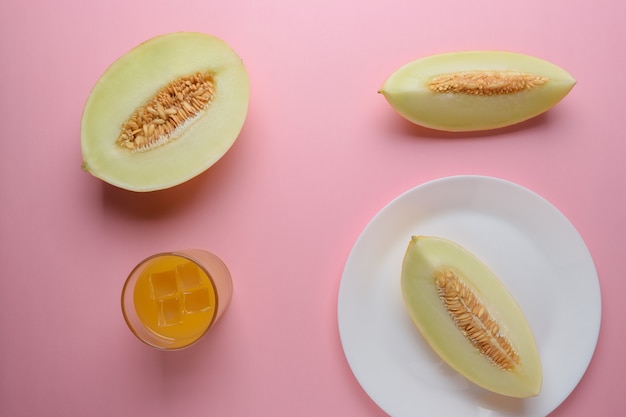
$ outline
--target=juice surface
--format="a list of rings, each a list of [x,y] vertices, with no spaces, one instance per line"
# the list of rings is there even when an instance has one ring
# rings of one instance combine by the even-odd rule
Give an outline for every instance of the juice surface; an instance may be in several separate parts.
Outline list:
[[[153,258],[141,273],[135,285],[133,297],[134,305],[137,315],[142,324],[154,334],[167,341],[173,346],[186,344],[202,335],[211,323],[216,313],[216,297],[215,290],[206,272],[191,261],[183,257],[172,255],[167,255]]]

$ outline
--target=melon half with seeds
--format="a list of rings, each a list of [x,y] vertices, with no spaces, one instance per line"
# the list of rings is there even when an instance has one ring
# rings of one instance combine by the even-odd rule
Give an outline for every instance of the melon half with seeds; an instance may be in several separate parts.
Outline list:
[[[396,70],[384,83],[379,91],[395,111],[408,120],[421,126],[444,131],[471,131],[488,130],[508,126],[527,120],[545,112],[562,100],[570,91],[576,83],[575,79],[563,69],[547,61],[524,54],[500,51],[464,51],[429,56],[409,63]]]
[[[98,80],[85,105],[81,126],[81,144],[84,170],[112,185],[133,191],[153,191],[172,187],[193,178],[213,165],[229,150],[239,135],[247,114],[249,98],[249,78],[241,57],[223,41],[213,36],[201,33],[177,32],[156,37],[139,45],[113,63]]]
[[[539,395],[542,384],[542,366],[531,327],[517,302],[503,284],[486,265],[471,253],[454,242],[438,237],[418,236],[411,239],[403,261],[401,281],[402,295],[410,317],[433,350],[447,363],[470,381],[490,391],[510,397],[525,398]]]

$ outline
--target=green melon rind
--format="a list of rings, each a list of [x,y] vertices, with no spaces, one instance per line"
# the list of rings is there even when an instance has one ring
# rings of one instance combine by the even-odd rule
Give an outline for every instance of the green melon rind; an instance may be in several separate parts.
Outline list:
[[[393,109],[409,121],[428,128],[452,132],[488,130],[512,125],[532,118],[547,111],[563,99],[577,82],[568,72],[556,65],[544,60],[524,54],[502,51],[465,51],[434,55],[417,60],[400,67],[386,80],[380,90]],[[427,82],[433,76],[450,73],[474,70],[497,71],[497,70],[526,72],[548,77],[549,82],[529,90],[508,95],[488,96],[477,96],[448,93],[436,93],[427,88]]]
[[[85,105],[81,125],[81,146],[83,157],[83,169],[95,176],[115,186],[134,191],[150,191],[172,187],[193,178],[210,167],[228,151],[237,138],[242,128],[247,114],[249,97],[249,77],[241,59],[225,42],[211,35],[189,32],[177,32],[156,37],[145,42],[122,56],[109,67],[95,85]],[[149,151],[132,153],[115,143],[123,124],[136,108],[144,104],[160,89],[173,79],[207,70],[214,72],[217,93],[207,109],[186,128],[184,137]]]
[[[540,358],[531,328],[517,302],[497,277],[479,259],[457,244],[448,240],[434,237],[417,236],[411,239],[403,261],[401,283],[403,299],[410,317],[427,342],[440,357],[454,369],[474,383],[490,391],[512,397],[525,398],[539,395],[542,384],[542,370]],[[504,330],[520,355],[521,366],[511,371],[502,370],[493,364],[468,342],[456,327],[439,298],[434,283],[434,272],[443,268],[451,269],[486,300],[488,309],[501,325],[505,326]]]

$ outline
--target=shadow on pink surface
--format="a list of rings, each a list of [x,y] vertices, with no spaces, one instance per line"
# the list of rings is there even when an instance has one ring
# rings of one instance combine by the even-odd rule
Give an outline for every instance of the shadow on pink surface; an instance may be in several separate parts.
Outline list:
[[[102,195],[104,204],[110,207],[115,211],[124,212],[127,216],[149,219],[167,217],[178,211],[196,197],[203,190],[208,187],[207,183],[216,181],[211,174],[212,173],[207,171],[183,184],[168,189],[143,193],[129,191],[104,183],[102,185]]]
[[[448,132],[433,129],[414,124],[394,114],[390,114],[386,122],[392,132],[400,134],[404,136],[410,136],[419,139],[425,139],[446,140],[479,138],[488,139],[500,139],[504,136],[517,132],[533,130],[544,128],[558,118],[555,110],[544,113],[520,123],[496,129],[470,132]]]
[[[202,195],[220,194],[216,191],[226,186],[235,164],[231,157],[232,149],[219,161],[207,170],[193,178],[181,184],[167,189],[148,192],[135,192],[122,189],[106,183],[102,183],[102,195],[103,203],[113,211],[121,213],[125,216],[143,219],[155,219],[169,217],[181,211]]]

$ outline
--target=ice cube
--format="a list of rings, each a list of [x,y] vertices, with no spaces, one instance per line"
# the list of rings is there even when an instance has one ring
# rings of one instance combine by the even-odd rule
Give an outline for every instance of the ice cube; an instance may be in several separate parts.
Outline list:
[[[183,308],[185,313],[197,313],[206,311],[210,309],[212,305],[212,302],[210,294],[209,289],[204,287],[183,293]]]
[[[201,276],[201,272],[196,264],[192,262],[187,262],[187,263],[179,265],[176,268],[180,281],[180,285],[182,290],[184,291],[193,289],[202,285]]]
[[[172,298],[167,298],[159,300],[159,307],[158,326],[170,326],[178,324],[182,322],[183,318],[183,313],[181,303],[179,298],[176,297]]]
[[[151,273],[149,278],[151,291],[153,299],[158,300],[175,295],[178,290],[178,286],[176,276],[176,271],[172,269],[164,271]]]

